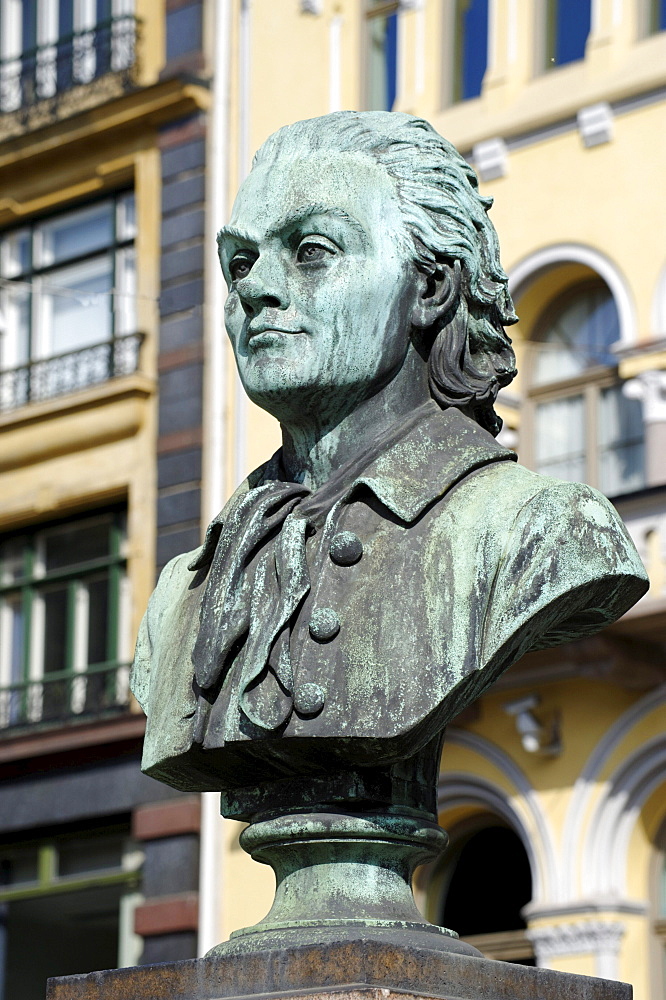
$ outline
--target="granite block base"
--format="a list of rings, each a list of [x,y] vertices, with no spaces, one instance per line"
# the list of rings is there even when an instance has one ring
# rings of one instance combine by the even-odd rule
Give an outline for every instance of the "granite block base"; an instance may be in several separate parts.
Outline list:
[[[231,1000],[250,997],[295,998],[317,1000],[333,996],[338,1000],[412,1000],[416,998],[438,998],[442,1000],[632,1000],[632,987],[623,983],[515,965],[427,947],[400,944],[397,935],[386,935],[385,939],[340,939],[313,945],[289,946],[246,954],[230,954],[193,960],[49,979],[46,1000]]]

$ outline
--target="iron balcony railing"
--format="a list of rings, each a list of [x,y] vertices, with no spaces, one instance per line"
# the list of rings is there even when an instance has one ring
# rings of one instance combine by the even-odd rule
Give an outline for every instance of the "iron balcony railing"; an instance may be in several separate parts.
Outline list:
[[[67,394],[93,385],[105,382],[115,377],[135,373],[139,368],[141,344],[143,340],[143,334],[135,333],[119,337],[71,352],[32,362],[0,372],[0,413],[11,411],[30,402],[42,401]]]
[[[127,711],[130,703],[129,676],[129,665],[125,663],[107,662],[88,667],[82,672],[61,671],[48,673],[39,678],[0,687],[0,731],[41,724],[57,724],[77,719],[94,718]]]
[[[133,86],[139,23],[131,14],[115,17],[40,46],[0,60],[0,112],[12,112],[29,108],[39,101],[53,99],[79,86],[89,84],[111,73],[121,76],[125,90]]]

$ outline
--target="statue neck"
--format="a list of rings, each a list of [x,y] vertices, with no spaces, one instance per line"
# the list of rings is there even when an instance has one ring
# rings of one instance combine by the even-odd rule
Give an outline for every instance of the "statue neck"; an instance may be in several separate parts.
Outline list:
[[[328,481],[338,468],[375,442],[399,420],[406,417],[430,398],[427,379],[427,367],[414,351],[410,351],[401,369],[393,380],[349,412],[345,412],[342,400],[338,414],[329,417],[319,414],[308,414],[308,421],[282,423],[283,449],[283,464],[289,478],[306,486],[314,492]]]

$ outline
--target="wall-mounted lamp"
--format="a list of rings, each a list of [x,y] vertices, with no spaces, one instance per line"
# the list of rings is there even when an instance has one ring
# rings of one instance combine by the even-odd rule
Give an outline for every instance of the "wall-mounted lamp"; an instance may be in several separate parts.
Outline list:
[[[527,753],[549,756],[560,755],[562,748],[561,742],[559,713],[555,713],[548,724],[543,723],[534,715],[533,710],[539,705],[540,699],[537,694],[531,694],[510,702],[505,703],[503,707],[506,713],[514,718],[517,732],[520,737],[523,748]]]

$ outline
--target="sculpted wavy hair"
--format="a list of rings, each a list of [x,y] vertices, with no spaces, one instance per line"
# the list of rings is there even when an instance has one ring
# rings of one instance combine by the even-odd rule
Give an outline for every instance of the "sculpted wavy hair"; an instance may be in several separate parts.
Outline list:
[[[514,353],[504,327],[518,321],[508,289],[508,279],[500,264],[497,234],[487,215],[493,199],[479,195],[477,176],[458,151],[423,119],[399,112],[361,112],[343,111],[285,126],[268,138],[256,154],[252,165],[273,160],[285,146],[302,148],[304,154],[322,149],[369,154],[385,168],[395,185],[405,225],[407,249],[418,269],[433,277],[448,267],[457,288],[451,309],[428,334],[421,348],[427,355],[430,393],[442,408],[456,406],[496,436],[501,428],[501,420],[492,408],[500,388],[507,385],[516,374]]]

